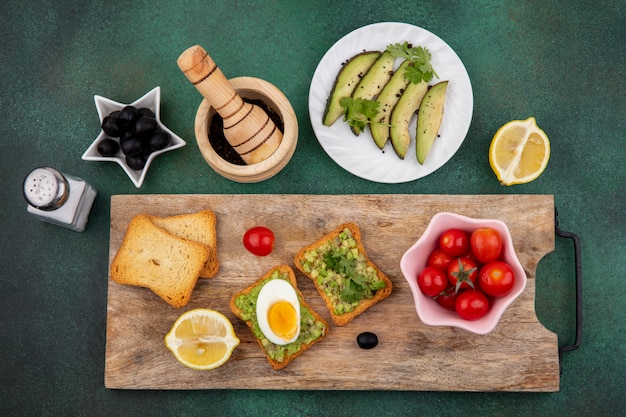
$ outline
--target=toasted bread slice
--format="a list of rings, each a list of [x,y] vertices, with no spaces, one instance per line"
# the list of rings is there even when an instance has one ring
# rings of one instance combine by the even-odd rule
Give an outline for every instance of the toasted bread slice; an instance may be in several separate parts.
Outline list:
[[[145,215],[137,215],[131,219],[120,247],[113,260],[110,270],[110,276],[117,283],[148,288],[175,308],[182,307],[188,303],[201,271],[209,255],[209,249],[204,245],[176,236],[157,226]]]
[[[148,216],[153,223],[171,233],[180,237],[206,245],[210,251],[210,255],[201,272],[199,277],[206,278],[211,278],[218,272],[219,266],[217,251],[216,222],[216,217],[214,212],[210,210],[204,210],[199,212],[188,214],[182,214],[168,217]]]
[[[247,324],[259,345],[266,355],[268,361],[273,369],[278,370],[283,368],[313,345],[327,337],[329,328],[328,323],[317,313],[308,306],[298,288],[294,271],[288,265],[281,265],[273,268],[257,281],[233,295],[230,301],[230,307],[233,313]],[[302,328],[300,334],[295,342],[282,346],[275,345],[264,337],[258,326],[256,315],[256,298],[259,292],[252,290],[259,289],[271,279],[285,279],[292,285],[298,297],[300,304],[301,315],[310,315],[312,319],[308,329]],[[282,359],[272,358],[271,352],[277,349],[283,353]],[[242,307],[246,307],[252,313],[246,314]],[[308,320],[301,320],[302,324]]]
[[[392,290],[392,281],[369,259],[362,243],[360,231],[357,225],[353,223],[346,223],[340,225],[319,240],[301,249],[294,258],[296,268],[312,280],[330,312],[333,322],[339,326],[344,326],[366,310],[391,294]],[[357,301],[358,297],[353,299],[349,302],[340,300],[340,295],[345,288],[344,284],[349,281],[345,266],[346,260],[337,261],[335,265],[326,265],[322,273],[326,273],[327,277],[320,276],[320,269],[316,268],[313,258],[324,260],[324,255],[331,252],[331,247],[337,244],[344,235],[355,240],[353,245],[347,251],[354,257],[353,249],[358,250],[358,254],[362,254],[361,258],[354,261],[363,263],[365,267],[369,268],[370,283],[364,291],[364,297]],[[335,281],[331,286],[330,281]]]

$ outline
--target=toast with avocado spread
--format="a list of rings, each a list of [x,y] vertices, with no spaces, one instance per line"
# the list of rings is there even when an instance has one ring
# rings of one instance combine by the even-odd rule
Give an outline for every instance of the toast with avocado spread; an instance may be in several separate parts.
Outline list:
[[[328,323],[317,313],[308,306],[298,288],[294,271],[288,265],[281,265],[273,268],[258,280],[249,286],[233,295],[230,301],[230,308],[235,315],[246,323],[252,332],[256,341],[265,353],[268,361],[273,369],[279,370],[285,367],[293,360],[316,343],[327,337],[329,328]],[[268,282],[277,279],[283,279],[290,283],[296,293],[300,306],[300,333],[294,342],[283,345],[277,345],[268,340],[260,329],[256,314],[257,300],[262,287]]]
[[[296,255],[294,261],[297,268],[313,281],[330,312],[333,322],[339,326],[344,326],[367,309],[391,294],[392,290],[392,284],[389,278],[370,261],[362,244],[360,231],[357,225],[353,223],[346,223],[339,226],[319,240],[300,250]]]

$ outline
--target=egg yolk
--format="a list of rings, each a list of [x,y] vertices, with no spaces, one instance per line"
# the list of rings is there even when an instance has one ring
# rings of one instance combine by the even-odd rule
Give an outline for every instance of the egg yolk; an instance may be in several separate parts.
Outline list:
[[[268,323],[272,331],[279,337],[285,340],[289,340],[296,334],[298,326],[296,311],[292,304],[286,301],[278,301],[271,306],[268,311]]]

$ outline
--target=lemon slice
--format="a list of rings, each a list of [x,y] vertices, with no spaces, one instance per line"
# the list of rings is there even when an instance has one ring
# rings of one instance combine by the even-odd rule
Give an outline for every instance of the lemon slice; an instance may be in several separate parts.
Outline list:
[[[489,158],[490,164],[499,181],[504,185],[522,184],[527,183],[539,177],[546,167],[550,156],[550,144],[547,135],[537,125],[534,116],[524,120],[513,120],[505,124],[497,131],[492,140],[489,151]]]
[[[190,368],[198,370],[207,370],[214,369],[224,364],[230,357],[234,349],[239,345],[240,341],[236,335],[229,319],[219,312],[209,309],[196,309],[185,312],[178,318],[164,339],[166,345],[180,363]]]

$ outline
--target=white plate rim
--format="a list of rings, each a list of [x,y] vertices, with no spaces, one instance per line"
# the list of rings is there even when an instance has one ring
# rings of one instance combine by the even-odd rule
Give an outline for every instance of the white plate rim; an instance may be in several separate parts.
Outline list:
[[[375,182],[384,183],[401,183],[416,180],[432,173],[448,162],[461,146],[469,130],[473,113],[473,95],[471,83],[466,68],[454,50],[438,36],[418,26],[397,22],[380,22],[361,27],[349,33],[337,41],[325,54],[320,61],[314,73],[309,90],[309,115],[311,124],[318,141],[329,157],[344,169],[356,176]],[[368,130],[357,137],[350,130],[348,125],[340,120],[328,128],[322,124],[323,112],[335,78],[343,63],[351,57],[365,50],[383,50],[390,44],[404,41],[428,48],[432,55],[432,65],[439,76],[428,83],[432,85],[439,81],[450,80],[440,134],[423,166],[416,161],[414,137],[415,121],[412,121],[410,127],[412,138],[409,150],[404,160],[399,159],[388,142],[382,151],[374,144]],[[398,58],[396,66],[402,61]]]

